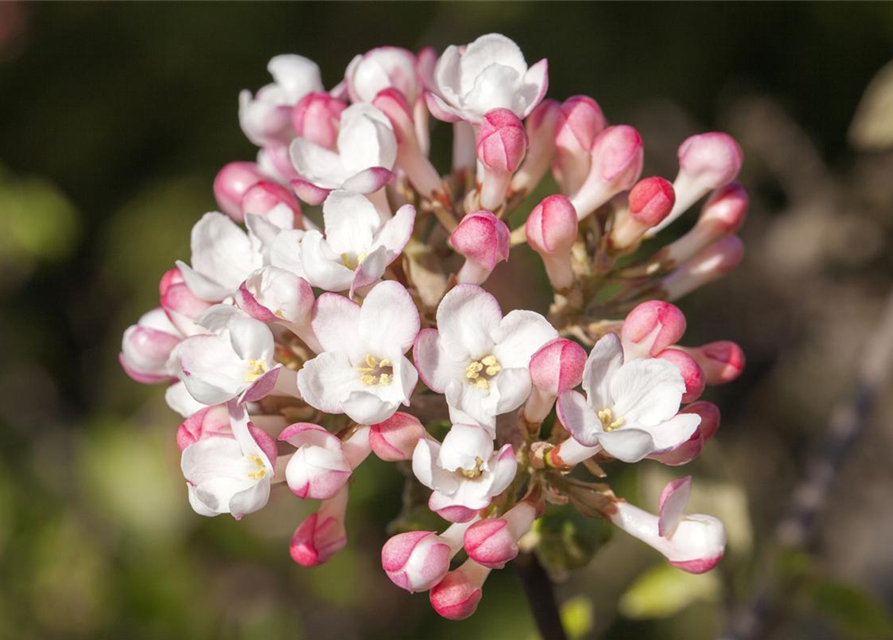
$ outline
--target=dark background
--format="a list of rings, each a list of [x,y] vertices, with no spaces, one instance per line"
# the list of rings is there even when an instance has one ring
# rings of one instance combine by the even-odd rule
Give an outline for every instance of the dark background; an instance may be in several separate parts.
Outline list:
[[[352,493],[349,547],[325,567],[305,571],[289,560],[286,542],[309,507],[279,492],[264,511],[241,522],[196,517],[187,505],[173,435],[178,418],[164,406],[160,388],[138,386],[125,377],[115,361],[122,330],[157,302],[157,279],[178,258],[188,258],[188,231],[202,213],[215,208],[210,184],[221,165],[256,152],[237,127],[237,91],[267,84],[266,61],[278,53],[299,53],[319,62],[327,88],[337,83],[352,56],[382,44],[439,49],[497,30],[518,41],[529,62],[549,58],[551,98],[584,93],[597,99],[611,122],[636,125],[646,141],[646,173],[673,176],[675,147],[689,134],[701,130],[724,129],[741,141],[753,204],[744,236],[749,255],[735,275],[684,300],[691,344],[726,338],[741,342],[749,357],[748,371],[737,383],[710,392],[725,414],[719,434],[695,464],[695,508],[722,516],[730,533],[729,551],[718,572],[695,578],[665,569],[658,555],[617,534],[585,569],[558,587],[577,637],[714,637],[730,608],[747,600],[757,584],[788,569],[768,557],[775,526],[835,403],[845,396],[864,341],[890,286],[893,203],[893,110],[883,108],[884,85],[854,130],[850,127],[867,85],[893,55],[893,6],[889,3],[243,3],[136,3],[28,4],[0,2],[0,614],[1,637],[254,638],[533,637],[533,625],[511,569],[492,574],[478,612],[469,622],[449,623],[433,614],[423,594],[411,597],[387,583],[377,560],[387,522],[397,512],[401,477],[385,464],[364,464]],[[868,429],[842,469],[809,554],[790,559],[806,577],[772,632],[778,637],[887,637],[893,598],[893,507],[889,502],[891,401],[887,392]],[[651,509],[662,481],[682,472],[644,463],[621,477],[627,498]]]

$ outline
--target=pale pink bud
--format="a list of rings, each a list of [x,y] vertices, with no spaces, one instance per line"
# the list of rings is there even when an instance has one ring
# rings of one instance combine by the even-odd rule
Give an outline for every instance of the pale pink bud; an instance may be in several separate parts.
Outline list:
[[[556,100],[543,100],[525,121],[525,128],[529,142],[526,157],[512,179],[510,185],[509,195],[517,194],[524,195],[533,191],[549,169],[555,153],[554,133],[560,105]]]
[[[266,180],[262,180],[250,187],[245,193],[242,199],[241,206],[243,214],[265,215],[279,205],[285,205],[293,212],[294,216],[292,227],[297,228],[302,228],[302,217],[300,204],[292,192],[276,182]]]
[[[684,334],[686,327],[686,319],[679,307],[663,301],[653,300],[639,304],[629,313],[624,321],[621,333],[624,355],[626,359],[655,357],[668,347],[676,343]]]
[[[450,561],[453,554],[450,545],[433,531],[412,531],[393,536],[383,546],[381,554],[382,566],[391,581],[399,587],[412,593],[428,590],[442,580],[449,571]]]
[[[737,235],[728,235],[710,245],[688,260],[679,265],[675,271],[662,279],[661,286],[668,300],[675,300],[708,283],[721,277],[736,267],[742,259],[744,254],[744,245]]]
[[[469,557],[480,565],[493,569],[501,569],[518,555],[518,541],[530,528],[536,517],[536,508],[528,502],[521,502],[510,510],[502,518],[492,518],[479,521],[469,527],[464,536],[464,547]]]
[[[372,451],[380,458],[388,462],[393,462],[411,459],[415,448],[420,438],[425,437],[427,431],[418,419],[411,415],[403,412],[396,412],[392,417],[385,421],[370,427],[369,441]]]
[[[213,305],[196,297],[186,284],[179,269],[172,269],[165,274],[159,286],[161,294],[160,305],[170,320],[180,332],[187,336],[193,335],[201,331],[194,321]]]
[[[491,570],[469,559],[459,568],[447,574],[430,592],[430,602],[439,615],[450,620],[461,620],[470,617],[475,611],[482,597],[482,587]]]
[[[734,139],[723,133],[713,132],[693,136],[685,140],[679,147],[678,154],[680,169],[673,185],[676,193],[676,203],[670,215],[647,233],[647,237],[651,237],[671,223],[686,211],[697,201],[711,191],[718,189],[732,181],[740,170],[743,159],[741,149]]]
[[[128,327],[123,334],[122,345],[119,361],[126,374],[135,381],[144,384],[151,384],[173,380],[176,376],[174,371],[168,365],[171,353],[183,338],[169,321],[162,309],[155,309],[141,317],[138,324]]]
[[[528,139],[522,121],[510,109],[495,109],[486,113],[478,130],[476,146],[476,154],[484,169],[484,173],[481,188],[481,205],[486,209],[495,210],[502,205],[513,173],[518,169],[527,151]]]
[[[303,499],[329,499],[336,495],[345,484],[353,470],[342,448],[341,440],[333,434],[318,425],[303,423],[296,423],[283,430],[279,437],[279,441],[286,441],[297,448],[286,466],[286,480],[291,491]]]
[[[234,438],[229,411],[226,405],[214,405],[202,409],[188,417],[178,428],[176,436],[178,446],[181,451],[198,441],[216,437]],[[277,458],[277,446],[275,441],[264,431],[256,427],[253,423],[249,422],[247,426],[251,436],[267,457],[271,464],[275,466]]]
[[[293,560],[301,566],[310,567],[322,564],[346,546],[347,538],[344,523],[349,494],[347,486],[343,486],[333,498],[323,501],[319,511],[308,516],[296,530],[292,538],[289,551]]]
[[[344,102],[333,97],[328,93],[319,92],[306,95],[293,107],[291,117],[293,125],[297,135],[325,148],[334,149],[339,129],[341,113],[348,107]]]
[[[704,371],[708,385],[721,385],[736,379],[743,371],[745,364],[745,355],[740,346],[730,341],[717,341],[695,348],[679,347],[694,358]]]
[[[322,350],[311,326],[311,312],[315,300],[311,286],[302,278],[289,271],[275,267],[267,266],[251,274],[240,286],[234,296],[236,305],[252,317],[263,322],[284,324],[297,335],[312,349],[318,353]]]
[[[531,358],[529,368],[533,388],[524,408],[524,417],[530,422],[536,424],[542,422],[551,410],[558,395],[577,386],[581,383],[587,355],[582,346],[568,339],[558,338],[541,347]]]
[[[258,163],[262,170],[281,182],[289,182],[299,177],[295,168],[291,161],[288,144],[276,142],[271,142],[265,146],[258,154]]]
[[[636,182],[641,172],[643,164],[643,147],[640,135],[634,128],[626,125],[617,125],[605,129],[596,137],[591,150],[591,165],[590,170],[584,182],[571,199],[577,212],[579,220],[585,218],[620,192],[630,189]]]
[[[525,224],[525,233],[530,247],[540,255],[544,262],[550,282],[555,289],[562,290],[570,287],[574,280],[571,257],[571,250],[577,238],[578,228],[578,220],[575,208],[565,196],[554,195],[546,198],[532,211]]]
[[[682,374],[685,385],[685,392],[681,401],[683,403],[689,403],[698,399],[703,393],[706,386],[706,378],[703,371],[693,357],[683,351],[673,348],[669,348],[660,352],[656,357],[674,363]]]
[[[231,162],[224,166],[216,175],[213,186],[215,198],[221,210],[237,222],[241,222],[245,219],[242,207],[242,199],[249,188],[266,177],[255,162]]]
[[[712,438],[718,428],[720,420],[720,413],[718,407],[713,403],[702,401],[698,401],[687,406],[680,411],[681,414],[697,414],[702,418],[698,427],[689,440],[675,448],[664,453],[648,456],[652,459],[669,466],[680,466],[688,463],[697,457],[708,440]]]
[[[659,177],[651,177],[642,180],[636,184],[630,192],[628,198],[628,211],[615,224],[609,237],[610,244],[613,248],[624,249],[633,245],[640,239],[648,229],[660,223],[672,210],[675,200],[675,195],[672,185],[664,179]]]
[[[555,177],[563,193],[572,194],[583,184],[589,172],[591,164],[590,152],[596,137],[605,127],[606,122],[600,106],[590,96],[572,96],[561,105],[557,119],[554,137],[556,152],[554,167]]]
[[[498,263],[509,258],[510,231],[507,224],[488,211],[481,210],[467,214],[450,236],[450,242],[457,252],[465,257],[466,261],[457,276],[459,284],[483,284]]]
[[[163,274],[163,275],[159,282],[159,295],[163,297],[164,295],[170,287],[176,284],[182,283],[185,281],[179,268],[172,268]]]

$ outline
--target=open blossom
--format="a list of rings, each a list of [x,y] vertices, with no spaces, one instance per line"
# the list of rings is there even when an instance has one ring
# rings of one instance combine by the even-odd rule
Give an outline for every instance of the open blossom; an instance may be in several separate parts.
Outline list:
[[[326,413],[345,414],[360,424],[370,425],[382,422],[392,416],[401,404],[409,405],[409,399],[418,379],[417,370],[403,354],[410,348],[419,330],[420,323],[418,311],[409,293],[398,283],[389,281],[375,285],[361,306],[340,295],[327,293],[318,298],[313,311],[312,327],[324,351],[304,365],[298,374],[298,386],[305,402]]]
[[[511,39],[499,34],[483,35],[465,47],[451,46],[446,49],[438,61],[435,71],[433,92],[426,94],[432,114],[439,119],[447,121],[465,120],[472,123],[479,123],[488,111],[499,108],[509,109],[522,119],[527,117],[544,97],[548,86],[547,60],[543,59],[529,68],[519,47]]]
[[[568,391],[560,395],[558,402],[559,419],[577,442],[587,447],[599,447],[609,454],[626,462],[635,462],[650,454],[672,449],[691,437],[700,422],[700,417],[694,414],[678,414],[685,386],[682,375],[676,366],[668,361],[650,358],[634,360],[625,363],[620,340],[615,334],[608,334],[595,345],[587,361],[583,377],[583,386],[586,396],[574,391]]]
[[[273,360],[274,338],[267,325],[248,316],[235,307],[224,305],[215,305],[199,319],[199,323],[212,333],[194,336],[183,341],[177,351],[181,372],[181,379],[192,397],[204,404],[218,404],[236,398],[241,402],[257,400],[271,391],[282,367]]]
[[[420,333],[414,348],[414,359],[424,382],[431,390],[446,394],[454,420],[459,422],[464,415],[481,425],[493,428],[496,416],[517,409],[529,395],[531,386],[529,367],[530,357],[542,346],[559,335],[545,318],[531,311],[516,310],[503,317],[499,304],[492,295],[476,285],[458,285],[444,297],[437,310],[437,330],[427,329]]]
[[[397,145],[390,119],[371,104],[359,103],[343,110],[335,150],[331,150],[303,138],[295,138],[289,149],[290,157],[300,178],[292,184],[301,198],[311,204],[320,204],[331,190],[341,188],[365,194],[376,192],[393,179],[392,170],[396,161]]]
[[[517,465],[513,448],[508,443],[496,452],[492,437],[486,428],[476,425],[454,424],[441,444],[432,439],[420,439],[413,455],[413,472],[418,480],[433,491],[428,503],[430,509],[450,522],[466,522],[472,519],[478,511],[487,507],[491,499],[504,491],[515,476]]]
[[[392,87],[399,90],[410,104],[414,103],[421,93],[421,84],[417,70],[416,56],[412,52],[399,47],[385,46],[373,49],[365,54],[355,56],[346,69],[345,80],[348,93],[352,102],[372,102],[379,92]]]
[[[242,407],[230,403],[232,437],[211,437],[199,440],[183,449],[181,463],[182,471],[187,481],[189,501],[194,510],[200,515],[211,516],[229,513],[238,519],[265,506],[269,497],[275,461],[275,446],[266,434],[256,429],[254,438],[249,428],[248,416]],[[270,441],[259,444],[265,438]]]
[[[168,381],[176,378],[178,368],[175,359],[171,360],[171,354],[184,337],[171,322],[163,310],[159,308],[144,314],[139,320],[137,325],[130,326],[124,333],[119,361],[127,374],[135,381],[146,384]]]

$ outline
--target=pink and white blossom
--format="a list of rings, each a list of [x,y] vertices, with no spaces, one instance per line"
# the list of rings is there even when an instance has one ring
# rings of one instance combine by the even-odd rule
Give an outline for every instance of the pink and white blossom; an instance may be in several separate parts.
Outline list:
[[[501,108],[488,111],[483,117],[477,131],[476,154],[482,170],[480,194],[480,204],[484,209],[497,210],[502,206],[514,172],[518,169],[525,156],[528,145],[528,139],[523,123],[511,110]]]
[[[617,250],[624,250],[634,246],[641,240],[647,230],[658,224],[668,215],[674,206],[675,196],[672,185],[664,179],[659,177],[651,177],[642,180],[635,185],[630,192],[628,198],[629,206],[627,211],[616,220],[609,236],[608,241],[611,248]]]
[[[695,432],[687,441],[664,453],[650,455],[649,458],[669,466],[680,466],[686,464],[697,457],[707,442],[712,438],[719,426],[720,420],[719,408],[713,403],[702,401],[697,401],[683,408],[679,413],[694,413],[700,416],[701,420]]]
[[[429,508],[445,519],[452,522],[467,522],[490,504],[491,499],[499,495],[508,487],[515,475],[517,467],[514,451],[510,443],[496,451],[492,437],[488,430],[478,425],[453,424],[442,444],[432,439],[421,439],[414,450],[412,465],[415,476],[424,485],[433,490],[428,504]]]
[[[382,567],[392,582],[399,587],[411,593],[426,591],[438,584],[449,571],[451,559],[462,549],[463,536],[472,522],[453,524],[441,534],[430,531],[410,531],[393,536],[383,546],[381,554]]]
[[[332,498],[322,501],[319,510],[309,515],[296,529],[290,542],[289,551],[292,559],[298,564],[307,568],[323,564],[345,547],[347,542],[347,534],[345,526],[345,519],[349,496],[349,487],[345,483]]]
[[[420,439],[427,436],[426,429],[418,419],[410,414],[398,411],[385,421],[370,426],[369,439],[371,448],[377,457],[388,462],[393,462],[411,459],[414,450]]]
[[[741,375],[745,366],[745,357],[744,352],[739,345],[731,341],[716,341],[697,347],[678,347],[694,358],[704,372],[707,384],[712,385],[725,384],[734,380]]]
[[[315,299],[310,283],[289,271],[272,266],[266,266],[250,275],[240,287],[235,296],[236,305],[254,319],[267,323],[277,323],[285,326],[298,336],[312,349],[317,352],[321,350],[310,325],[310,318]]]
[[[577,343],[564,338],[558,338],[546,344],[531,357],[529,368],[533,386],[530,396],[524,406],[524,417],[530,423],[539,424],[547,417],[559,395],[578,386],[581,382],[587,358],[585,350]]]
[[[663,301],[653,300],[638,304],[627,316],[622,325],[621,336],[624,357],[628,359],[656,357],[664,350],[681,339],[686,329],[686,320],[682,311],[674,305]]]
[[[482,597],[482,587],[490,573],[491,569],[477,563],[473,560],[469,559],[457,569],[449,573],[430,591],[429,598],[432,605],[436,612],[443,617],[452,620],[462,620],[468,618],[475,612]]]
[[[580,220],[584,219],[616,195],[631,188],[636,183],[642,170],[643,162],[643,150],[641,137],[635,129],[626,125],[617,125],[606,128],[596,137],[590,150],[591,160],[590,169],[583,183],[571,198]]]
[[[342,112],[347,108],[346,104],[328,93],[322,92],[315,92],[306,95],[295,105],[291,112],[291,121],[297,136],[321,147],[334,150],[337,140]]]
[[[348,66],[345,75],[346,88],[352,102],[371,102],[383,90],[393,88],[400,91],[409,104],[414,104],[421,94],[422,89],[418,73],[416,56],[412,52],[399,47],[385,46],[373,49],[365,54],[355,56]]]
[[[598,102],[587,96],[581,95],[569,98],[560,105],[554,135],[554,143],[556,151],[553,166],[553,172],[563,194],[573,194],[580,188],[589,173],[592,161],[590,152],[596,137],[605,127],[606,121]]]
[[[215,178],[213,188],[216,201],[221,211],[225,213],[238,223],[244,220],[244,214],[242,207],[242,200],[247,190],[267,177],[257,164],[252,162],[230,162],[219,171]]]
[[[481,210],[467,214],[450,236],[450,242],[459,254],[466,258],[465,263],[457,275],[457,281],[462,284],[470,284],[479,285],[484,283],[498,263],[508,259],[510,240],[510,231],[506,223],[489,211]]]
[[[131,379],[144,384],[151,384],[175,380],[179,369],[176,360],[171,358],[171,354],[183,338],[181,332],[174,326],[161,308],[157,308],[143,315],[136,325],[132,325],[125,330],[122,341],[122,349],[118,359],[125,372]]]
[[[354,468],[360,464],[370,452],[369,427],[362,427],[353,432],[345,442],[321,426],[305,423],[296,423],[285,428],[279,436],[279,440],[289,443],[297,449],[288,461],[285,471],[286,482],[293,493],[303,499],[327,500],[334,497],[347,481]]]
[[[568,198],[561,195],[553,195],[547,197],[532,211],[525,224],[525,233],[529,246],[541,256],[550,282],[555,289],[560,291],[568,289],[573,283],[575,278],[572,263],[572,249],[578,237],[578,219],[576,210]]]
[[[470,559],[490,569],[501,569],[518,555],[518,541],[531,527],[537,516],[537,508],[528,501],[521,501],[500,518],[489,518],[476,522],[469,527],[464,536],[464,547]]]

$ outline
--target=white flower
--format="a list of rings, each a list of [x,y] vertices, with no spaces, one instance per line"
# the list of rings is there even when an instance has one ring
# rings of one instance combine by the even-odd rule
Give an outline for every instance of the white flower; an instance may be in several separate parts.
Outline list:
[[[396,161],[397,143],[390,120],[379,110],[370,104],[358,103],[342,111],[336,152],[302,138],[296,138],[291,144],[289,151],[292,162],[301,179],[292,183],[301,198],[311,204],[320,204],[331,190],[341,188],[365,194],[376,192],[393,178],[392,170]]]
[[[177,362],[171,359],[171,353],[184,337],[171,322],[163,309],[157,308],[143,315],[139,320],[137,325],[132,325],[124,332],[119,360],[127,375],[136,381],[146,384],[169,381],[177,377]]]
[[[303,232],[299,237],[295,232],[284,232],[274,245],[271,254],[273,263],[298,273],[312,285],[330,291],[353,291],[377,282],[382,276],[387,266],[397,259],[412,234],[416,211],[411,205],[405,205],[398,210],[395,216],[382,223],[372,203],[362,195],[337,189],[328,196],[323,207],[325,236],[318,231]],[[300,253],[294,250],[300,240]]]
[[[478,511],[487,507],[493,497],[497,496],[507,488],[515,476],[517,465],[513,448],[510,444],[504,445],[498,452],[494,450],[493,438],[485,428],[477,425],[454,424],[441,444],[432,439],[419,440],[413,455],[413,471],[418,480],[433,491],[429,501],[429,508],[448,520],[454,522],[466,522],[472,519]]]
[[[237,397],[240,402],[257,400],[272,391],[282,366],[274,362],[274,337],[266,324],[252,318],[237,308],[227,305],[214,305],[196,322],[210,330],[210,334],[193,336],[183,341],[176,350],[181,370],[180,377],[190,395],[197,401],[207,405],[222,403]]]
[[[624,363],[621,341],[616,334],[607,334],[596,343],[586,363],[582,385],[587,397],[575,391],[568,391],[560,395],[558,401],[558,417],[576,441],[587,447],[599,446],[612,456],[626,462],[635,462],[651,454],[670,450],[689,439],[701,421],[697,414],[678,414],[685,384],[678,367],[669,361],[651,358],[634,360]]]
[[[392,416],[401,403],[407,405],[418,378],[416,370],[403,354],[409,349],[419,330],[420,322],[418,311],[410,295],[402,285],[393,281],[384,281],[373,287],[361,306],[338,294],[325,293],[317,299],[313,312],[312,327],[324,352],[306,363],[298,373],[298,386],[305,402],[325,413],[346,414],[359,424],[370,425],[382,422]]]
[[[433,115],[439,119],[449,121],[465,120],[472,123],[478,123],[488,111],[499,108],[511,109],[519,118],[526,118],[544,97],[548,86],[547,61],[543,59],[529,68],[519,47],[511,39],[499,34],[483,35],[466,47],[449,46],[438,61],[435,71],[436,93],[427,92],[428,105]]]
[[[230,403],[230,418],[233,438],[225,437],[211,437],[197,441],[184,449],[181,459],[181,467],[187,482],[189,502],[197,514],[207,516],[214,516],[230,512],[236,519],[265,507],[269,497],[275,459],[271,460],[268,454],[250,434],[247,414],[241,406]],[[275,446],[268,453],[273,456]]]
[[[252,142],[259,146],[275,141],[287,141],[294,136],[291,121],[292,107],[302,98],[309,93],[323,90],[319,67],[309,59],[296,55],[282,55],[272,58],[268,64],[268,69],[275,82],[262,87],[254,97],[248,89],[241,92],[239,98],[239,120],[243,131]]]
[[[421,91],[420,83],[416,67],[417,63],[416,56],[406,49],[390,46],[383,46],[371,50],[365,54],[355,56],[348,66],[345,75],[345,80],[348,93],[352,102],[371,102],[380,91],[392,87],[400,90],[409,104],[414,104]]]
[[[528,397],[531,387],[529,364],[531,356],[543,345],[558,337],[558,333],[544,317],[531,311],[516,310],[503,317],[498,303],[492,295],[476,285],[458,285],[443,298],[437,310],[437,330],[427,329],[419,334],[414,350],[414,358],[425,385],[439,393],[445,393],[454,422],[473,422],[491,429],[495,428],[495,416],[517,409]]]

